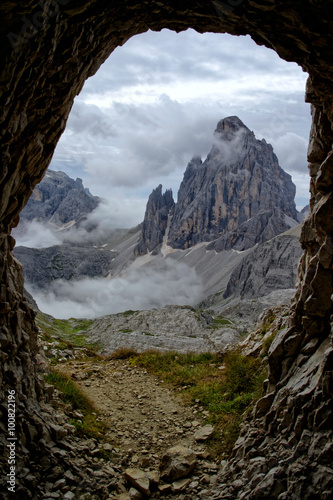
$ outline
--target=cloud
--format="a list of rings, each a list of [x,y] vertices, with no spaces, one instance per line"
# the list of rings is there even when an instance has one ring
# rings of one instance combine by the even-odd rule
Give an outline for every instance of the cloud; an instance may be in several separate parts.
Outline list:
[[[308,143],[304,138],[292,132],[289,132],[275,139],[271,137],[270,141],[279,160],[280,165],[289,172],[298,172],[307,173],[307,160],[306,162]]]
[[[13,229],[12,234],[16,241],[16,246],[23,246],[31,248],[46,248],[51,246],[58,245],[62,243],[62,239],[58,234],[45,224],[34,220],[26,223],[24,222],[19,224],[17,228]]]
[[[81,163],[82,167],[81,177],[92,192],[103,196],[107,196],[107,190],[118,188],[135,189],[145,186],[150,181],[155,185],[162,177],[166,177],[177,171],[180,178],[189,160],[194,154],[205,154],[209,148],[213,137],[213,131],[220,116],[215,105],[210,107],[203,117],[201,107],[195,104],[182,105],[166,95],[161,95],[155,102],[144,106],[129,104],[115,103],[108,109],[108,113],[101,113],[105,125],[104,132],[93,126],[90,120],[90,105],[81,102],[73,109],[66,132],[55,154],[52,168],[68,170],[70,161],[76,166]],[[117,132],[111,127],[117,122]]]
[[[23,246],[31,248],[45,248],[56,245],[60,245],[64,242],[87,243],[102,244],[109,241],[112,237],[113,233],[116,229],[122,229],[131,228],[136,226],[143,221],[145,208],[147,200],[144,198],[140,198],[128,200],[120,196],[111,200],[102,200],[96,209],[91,212],[83,222],[77,227],[73,226],[68,229],[61,229],[36,220],[20,222],[19,226],[12,231],[17,246]]]
[[[246,134],[246,130],[240,129],[230,137],[228,141],[221,139],[221,135],[217,133],[214,135],[213,146],[211,153],[215,157],[217,162],[218,167],[221,163],[225,165],[229,165],[238,161],[240,157],[244,155],[246,148],[244,148],[244,135]]]
[[[48,291],[42,293],[27,283],[26,288],[33,296],[42,311],[55,317],[65,319],[71,317],[95,318],[103,315],[112,314],[131,309],[133,310],[159,308],[168,304],[175,305],[193,305],[201,299],[203,290],[201,282],[194,269],[189,267],[185,264],[166,259],[150,266],[132,270],[124,277],[111,279],[84,279],[77,281],[70,281],[58,280],[54,282]]]
[[[308,139],[310,124],[309,104],[304,103],[304,94],[306,74],[294,63],[288,63],[279,58],[273,51],[256,45],[251,38],[209,33],[199,34],[191,29],[178,34],[167,30],[158,33],[150,32],[136,36],[114,51],[94,77],[88,79],[81,94],[76,98],[66,129],[59,143],[50,168],[64,171],[73,176],[79,176],[94,194],[105,198],[126,199],[148,198],[151,191],[159,184],[177,191],[187,164],[193,156],[206,157],[211,148],[215,128],[218,121],[230,115],[237,115],[255,134],[257,138],[264,138],[273,145],[283,167],[290,173],[295,170],[307,172],[304,145]],[[133,214],[137,208],[133,201]]]

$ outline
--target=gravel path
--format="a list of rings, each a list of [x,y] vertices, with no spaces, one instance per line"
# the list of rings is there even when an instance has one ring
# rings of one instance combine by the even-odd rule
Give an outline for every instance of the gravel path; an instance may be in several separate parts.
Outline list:
[[[93,402],[100,413],[100,418],[106,421],[109,428],[107,437],[116,451],[115,465],[123,468],[122,475],[127,467],[135,467],[147,472],[157,473],[162,456],[167,450],[176,445],[182,445],[193,450],[198,460],[195,468],[191,475],[191,482],[181,493],[173,491],[163,497],[184,499],[209,498],[207,488],[215,483],[218,466],[210,457],[204,443],[198,443],[194,438],[194,433],[204,425],[200,408],[186,406],[177,394],[161,384],[159,380],[144,369],[130,366],[127,361],[119,360],[101,361],[103,362],[74,360],[57,366],[57,369],[67,373]],[[124,491],[121,496],[112,496],[109,498],[133,498]],[[160,496],[160,491],[151,496]]]

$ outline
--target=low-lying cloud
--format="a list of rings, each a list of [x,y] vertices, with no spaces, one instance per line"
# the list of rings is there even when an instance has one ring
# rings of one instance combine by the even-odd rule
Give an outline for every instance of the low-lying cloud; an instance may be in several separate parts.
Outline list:
[[[102,200],[99,206],[88,215],[86,220],[83,221],[78,228],[73,226],[68,229],[60,229],[53,225],[35,220],[20,222],[19,226],[12,231],[13,236],[16,240],[16,245],[32,248],[45,248],[56,245],[60,245],[65,242],[101,244],[105,243],[112,238],[114,231],[118,229],[125,229],[134,227],[141,223],[144,217],[144,212],[146,203],[146,199],[137,198],[130,200],[120,198],[111,200]]]
[[[23,246],[31,248],[46,248],[51,246],[58,245],[62,243],[62,239],[58,233],[44,223],[33,220],[34,221],[25,222],[21,223],[17,228],[13,229],[12,234],[16,241],[16,246]]]
[[[42,311],[55,317],[64,319],[74,317],[94,318],[127,310],[145,310],[155,308],[160,308],[166,305],[193,305],[201,300],[203,290],[201,281],[194,270],[185,264],[166,259],[160,260],[155,264],[137,269],[130,270],[126,276],[112,279],[97,278],[93,279],[83,279],[76,281],[56,280],[48,290],[43,292],[26,283],[26,288],[33,296]]]

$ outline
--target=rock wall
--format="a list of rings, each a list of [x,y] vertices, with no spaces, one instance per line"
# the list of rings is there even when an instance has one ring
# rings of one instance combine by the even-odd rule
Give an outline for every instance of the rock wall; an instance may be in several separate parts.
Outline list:
[[[20,215],[20,222],[36,220],[52,227],[57,227],[61,228],[68,223],[77,226],[98,206],[101,200],[99,197],[91,195],[88,189],[84,187],[81,179],[71,179],[66,173],[49,170],[42,181],[34,190],[31,196]]]
[[[222,119],[217,125],[214,135],[214,144],[204,163],[198,158],[194,158],[188,165],[180,186],[168,237],[168,244],[174,248],[185,249],[203,241],[218,240],[211,247],[218,251],[231,249],[244,250],[273,237],[289,229],[286,218],[298,219],[294,200],[295,188],[290,176],[281,168],[270,144],[256,139],[253,132],[248,129],[236,115]]]
[[[254,135],[237,116],[231,116],[220,120],[214,134],[212,149],[204,162],[198,157],[193,158],[188,164],[179,189],[176,205],[169,190],[163,196],[161,185],[151,193],[148,201],[139,242],[135,250],[135,255],[142,255],[149,252],[158,253],[165,235],[166,243],[174,249],[186,250],[201,242],[213,242],[207,247],[218,252],[233,249],[242,251],[262,243],[287,230],[292,226],[297,224],[298,214],[294,200],[296,188],[289,175],[280,167],[271,145],[264,140],[257,140]]]
[[[261,245],[256,247],[250,254],[245,257],[232,273],[226,289],[223,295],[225,299],[234,295],[238,296],[242,299],[247,299],[264,296],[279,289],[290,289],[294,288],[296,281],[298,263],[302,254],[302,250],[299,241],[299,237],[292,233],[299,231],[295,230],[289,230],[292,234],[284,233]]]
[[[172,190],[166,190],[164,194],[162,194],[162,185],[159,185],[150,195],[147,204],[145,214],[139,241],[134,251],[135,255],[143,255],[152,251],[154,254],[158,253],[163,241],[167,228],[169,216],[173,211],[174,205]]]
[[[68,280],[77,280],[86,277],[94,278],[99,277],[107,277],[112,266],[112,259],[116,257],[116,252],[107,251],[90,246],[86,246],[78,244],[65,244],[38,249],[19,246],[14,248],[14,254],[24,267],[24,279],[31,285],[36,286],[39,290],[43,289],[47,290],[55,280],[61,279]]]
[[[7,390],[16,390],[16,402],[19,413],[17,431],[22,446],[16,450],[20,464],[28,463],[42,446],[39,407],[43,389],[36,372],[37,333],[32,313],[23,300],[22,271],[12,255],[13,242],[9,235],[11,229],[17,222],[19,213],[48,166],[56,144],[65,127],[74,97],[79,93],[86,78],[94,74],[113,49],[135,34],[146,31],[167,28],[180,31],[190,27],[202,32],[228,33],[237,35],[250,34],[257,43],[273,49],[285,60],[298,62],[308,74],[307,101],[312,103],[313,124],[310,137],[309,160],[311,195],[310,212],[303,228],[301,240],[304,252],[299,269],[299,283],[292,309],[290,328],[278,332],[269,352],[270,373],[264,398],[258,403],[256,416],[250,419],[235,450],[235,457],[229,470],[232,480],[223,498],[295,498],[329,498],[332,490],[332,345],[331,334],[333,250],[333,195],[332,134],[333,112],[332,95],[333,59],[331,22],[333,11],[333,1],[315,2],[311,0],[222,0],[181,0],[138,2],[134,0],[107,3],[102,0],[47,0],[40,2],[25,0],[18,5],[6,0],[1,3],[0,102],[1,171],[0,175],[1,311],[1,366],[0,371],[2,430],[6,437]],[[7,448],[0,451],[4,471],[8,469]],[[252,485],[249,477],[257,478]],[[24,422],[31,422],[27,430]]]

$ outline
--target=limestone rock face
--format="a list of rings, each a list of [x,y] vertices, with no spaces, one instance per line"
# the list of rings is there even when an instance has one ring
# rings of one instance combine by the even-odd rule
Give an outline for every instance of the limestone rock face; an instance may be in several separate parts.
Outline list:
[[[281,210],[277,208],[265,211],[261,211],[256,215],[252,217],[235,229],[225,234],[209,244],[207,248],[209,249],[213,249],[218,252],[233,249],[239,251],[243,251],[253,247],[258,244],[262,244],[282,233],[288,230],[296,224],[295,219],[287,218]]]
[[[230,233],[230,238],[226,237],[216,246],[216,250],[229,249],[236,245],[237,249],[243,250],[289,229],[287,217],[297,221],[297,213],[294,202],[295,188],[290,176],[280,166],[271,146],[265,140],[259,141],[237,116],[222,119],[218,124],[214,136],[214,144],[204,163],[198,158],[193,159],[188,165],[181,184],[168,237],[168,243],[174,248],[185,249],[203,241],[211,241]]]
[[[173,212],[174,206],[174,202],[171,190],[166,190],[164,194],[162,194],[162,185],[160,185],[150,194],[147,205],[140,238],[135,250],[135,255],[142,255],[150,252],[151,251],[157,252],[161,245],[167,228],[168,220],[169,215]]]
[[[280,289],[292,289],[295,285],[297,274],[297,265],[302,254],[302,250],[297,236],[287,232],[257,247],[247,256],[242,261],[233,271],[224,294],[224,299],[234,295],[238,296],[242,299],[248,299],[256,297],[261,297],[273,291]]]
[[[64,172],[48,170],[45,176],[41,182],[34,190],[30,199],[25,207],[22,211],[20,217],[21,221],[28,221],[35,220],[54,225],[52,226],[60,227],[70,222],[74,222],[76,225],[98,206],[100,199],[90,194],[89,190],[84,187],[81,179],[72,179]]]
[[[196,456],[193,450],[189,449],[182,445],[177,445],[169,449],[168,449],[162,458],[160,465],[161,477],[164,481],[174,481],[181,478],[186,477],[194,468],[196,464]]]
[[[165,235],[168,245],[175,249],[187,249],[201,242],[212,242],[208,248],[218,251],[234,249],[242,251],[264,242],[297,224],[298,213],[294,204],[295,188],[289,175],[280,166],[271,146],[264,140],[258,141],[252,132],[235,116],[223,119],[218,123],[214,136],[214,144],[207,158],[204,162],[199,158],[193,158],[187,167],[178,194],[178,202],[174,204],[171,192],[162,193],[162,185],[154,190],[149,198],[139,243],[135,251],[136,255],[142,255],[149,252],[158,253]]]
[[[169,305],[158,309],[131,311],[97,318],[86,332],[92,342],[96,342],[103,346],[103,352],[110,354],[120,349],[129,348],[134,349],[139,352],[150,350],[165,352],[175,351],[180,352],[216,352],[224,349],[227,344],[235,344],[239,340],[242,329],[237,327],[231,322],[219,326],[214,323],[213,317],[203,313],[198,313],[189,306],[173,306]]]

